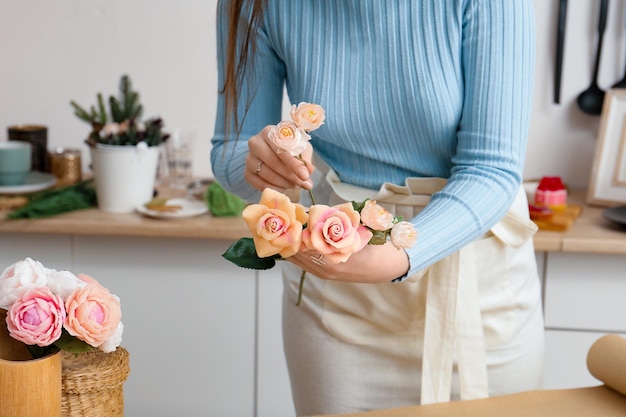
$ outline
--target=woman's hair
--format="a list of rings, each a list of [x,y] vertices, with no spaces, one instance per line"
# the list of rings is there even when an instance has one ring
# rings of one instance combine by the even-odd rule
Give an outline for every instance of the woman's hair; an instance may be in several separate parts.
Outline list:
[[[241,125],[249,107],[249,101],[246,105],[241,119],[237,111],[245,77],[253,65],[256,48],[256,39],[259,27],[263,18],[267,0],[219,0],[228,3],[228,31],[224,83],[218,92],[224,95],[224,126],[226,137],[233,123],[238,138],[241,129]],[[253,94],[247,94],[248,100],[252,99]],[[251,88],[249,82],[247,87]]]

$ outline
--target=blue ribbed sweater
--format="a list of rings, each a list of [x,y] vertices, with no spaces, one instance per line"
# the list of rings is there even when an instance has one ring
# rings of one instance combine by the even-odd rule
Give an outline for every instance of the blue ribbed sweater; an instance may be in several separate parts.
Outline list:
[[[227,189],[251,201],[257,202],[260,194],[244,181],[243,172],[248,139],[268,124],[275,124],[281,119],[281,104],[284,85],[293,104],[303,101],[321,104],[326,111],[326,125],[312,133],[312,144],[316,152],[333,168],[344,182],[375,189],[386,181],[402,185],[407,176],[448,178],[448,185],[434,196],[428,207],[412,220],[419,232],[418,244],[409,251],[411,273],[426,267],[483,234],[501,218],[509,208],[520,185],[526,148],[533,80],[535,35],[532,0],[270,0],[259,38],[252,83],[257,88],[239,140],[231,136],[225,146],[222,97],[218,96],[218,110],[211,154],[212,170],[217,180]],[[219,85],[222,86],[226,34],[224,6],[218,5],[218,49]]]

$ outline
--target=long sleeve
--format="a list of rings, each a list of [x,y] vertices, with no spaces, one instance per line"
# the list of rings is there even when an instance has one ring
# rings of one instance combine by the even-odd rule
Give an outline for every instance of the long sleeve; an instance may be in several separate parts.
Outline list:
[[[407,177],[440,177],[448,179],[447,185],[418,216],[411,220],[419,231],[418,244],[408,251],[412,273],[430,265],[482,235],[502,217],[510,206],[521,182],[528,130],[534,67],[534,20],[532,0],[392,0],[382,2],[378,0],[270,0],[259,39],[254,85],[257,89],[238,141],[231,137],[225,147],[220,121],[223,113],[221,97],[212,153],[214,175],[227,189],[253,201],[259,196],[243,180],[243,163],[247,149],[246,140],[266,125],[279,122],[284,81],[291,103],[306,101],[321,104],[326,110],[326,124],[311,135],[313,148],[345,182],[377,190],[384,181],[402,185]],[[219,47],[220,85],[222,81],[223,48]],[[225,31],[223,24],[217,31],[222,42]]]

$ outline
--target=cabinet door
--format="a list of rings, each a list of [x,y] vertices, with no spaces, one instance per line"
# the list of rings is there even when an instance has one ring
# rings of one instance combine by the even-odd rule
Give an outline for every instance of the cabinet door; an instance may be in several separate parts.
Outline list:
[[[237,417],[254,415],[255,277],[252,271],[237,267],[220,257],[231,242],[184,239],[130,238],[76,236],[75,252],[76,272],[84,272],[97,279],[121,299],[125,329],[122,345],[129,350],[131,373],[125,385],[125,415],[132,417],[210,416]]]
[[[547,260],[545,294],[545,320],[547,329],[589,330],[608,333],[613,332],[626,333],[626,304],[623,299],[626,292],[626,257],[621,255],[582,254],[578,253],[550,253]]]
[[[546,259],[545,290],[544,294],[546,337],[546,348],[544,382],[546,389],[583,387],[602,384],[587,371],[586,360],[588,350],[595,341],[606,333],[626,334],[626,305],[623,300],[626,293],[626,257],[619,255],[585,254],[574,253],[549,253]]]
[[[593,343],[606,333],[584,332],[560,330],[546,330],[546,351],[544,369],[544,389],[561,389],[587,387],[601,385],[601,381],[597,380],[589,371],[586,364],[587,354]],[[626,337],[626,333],[621,335]]]
[[[292,400],[291,391],[283,348],[282,329],[281,319],[282,315],[282,303],[283,285],[281,275],[280,263],[274,269],[258,272],[259,303],[258,316],[258,329],[259,333],[258,344],[258,384],[257,388],[258,398],[257,417],[290,417],[296,415]]]

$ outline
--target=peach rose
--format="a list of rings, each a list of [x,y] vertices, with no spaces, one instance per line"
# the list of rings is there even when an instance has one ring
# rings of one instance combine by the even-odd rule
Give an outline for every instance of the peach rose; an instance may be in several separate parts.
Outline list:
[[[301,128],[291,121],[282,121],[271,128],[268,134],[270,141],[278,147],[277,152],[286,151],[295,156],[299,155],[306,149],[307,141],[311,139],[309,135]]]
[[[307,221],[307,215],[303,205],[291,202],[287,196],[267,187],[263,192],[259,203],[249,205],[242,211],[242,216],[252,233],[257,255],[262,258],[278,254],[284,258],[294,255],[300,247],[303,226]]]
[[[98,347],[110,338],[117,331],[121,318],[121,310],[119,298],[110,293],[108,289],[98,284],[93,283],[77,289],[69,295],[65,302],[67,315],[64,326],[70,335],[74,336],[94,347]]]
[[[59,339],[61,335],[64,321],[66,317],[62,298],[53,294],[49,288],[45,287],[37,287],[26,290],[22,297],[16,300],[11,306],[8,311],[6,319],[7,327],[11,337],[28,345],[37,345],[41,347],[49,346]]]
[[[390,233],[390,238],[391,242],[396,248],[400,249],[404,249],[409,248],[414,246],[417,240],[418,235],[417,231],[411,223],[406,221],[400,221],[393,226]]]
[[[10,305],[18,299],[22,297],[25,292],[30,288],[46,286],[48,281],[48,273],[45,267],[41,263],[30,258],[26,258],[23,260],[19,261],[8,267],[0,274],[0,308],[8,309]]]
[[[324,124],[325,116],[325,110],[320,105],[302,102],[297,105],[292,105],[290,113],[293,120],[298,126],[308,132],[319,128]]]
[[[331,263],[345,262],[350,256],[364,248],[372,237],[372,232],[360,223],[359,213],[353,209],[352,203],[348,202],[331,207],[324,205],[312,205],[309,210],[309,219],[307,227],[303,232],[302,240],[305,247],[323,254],[326,260]]]
[[[392,228],[394,224],[394,215],[373,200],[367,200],[360,214],[362,223],[371,229],[379,231],[384,231]]]

